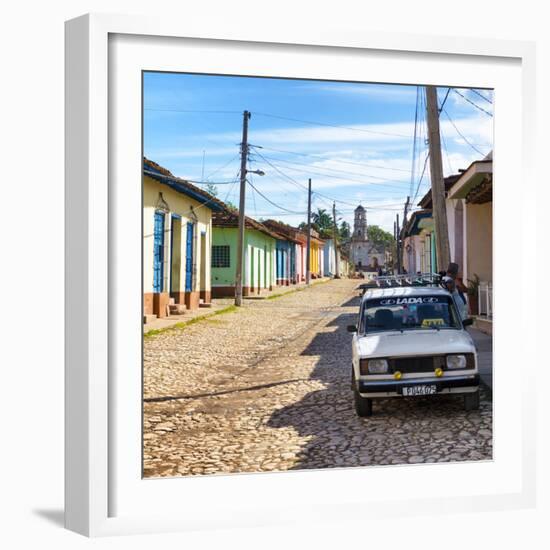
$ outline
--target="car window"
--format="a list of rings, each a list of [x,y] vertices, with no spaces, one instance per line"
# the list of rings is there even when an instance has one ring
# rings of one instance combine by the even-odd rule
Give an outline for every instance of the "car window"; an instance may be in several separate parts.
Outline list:
[[[393,330],[425,330],[458,329],[462,327],[456,307],[451,297],[444,295],[428,296],[386,297],[366,300],[362,306],[360,329],[360,333],[368,333]]]

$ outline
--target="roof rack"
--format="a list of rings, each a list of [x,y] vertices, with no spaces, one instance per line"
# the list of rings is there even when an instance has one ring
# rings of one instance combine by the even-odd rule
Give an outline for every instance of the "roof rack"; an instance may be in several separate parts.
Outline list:
[[[434,273],[418,273],[416,274],[405,274],[385,276],[378,276],[376,277],[368,283],[361,284],[357,288],[365,291],[368,289],[377,288],[423,286],[441,286],[441,275]]]

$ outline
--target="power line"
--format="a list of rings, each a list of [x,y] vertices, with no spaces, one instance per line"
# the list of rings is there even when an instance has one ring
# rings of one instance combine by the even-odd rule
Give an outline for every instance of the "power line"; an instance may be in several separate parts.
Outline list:
[[[228,162],[219,167],[213,171],[207,176],[206,176],[205,180],[209,180],[213,175],[222,170],[237,159],[239,158],[239,154],[237,154],[231,158]]]
[[[185,179],[187,182],[200,185],[228,185],[234,183],[238,181],[238,177],[237,180],[222,181],[214,182],[209,180],[199,181],[189,179]]]
[[[474,150],[479,154],[483,156],[485,156],[486,155],[482,152],[476,147],[462,134],[453,121],[448,113],[445,109],[443,109],[443,113],[445,114],[452,125],[461,138]]]
[[[414,183],[415,172],[416,158],[416,150],[417,140],[418,122],[419,100],[419,85],[416,88],[416,95],[415,116],[414,129],[413,140],[412,163],[411,172],[410,191],[409,195],[412,195],[412,191]]]
[[[475,89],[474,90],[473,88],[469,90],[474,93],[487,102],[492,105],[493,103],[490,99],[485,96]]]
[[[286,174],[275,165],[266,158],[265,156],[258,152],[254,153],[261,158],[270,166],[277,172],[287,180],[299,187],[307,191],[307,187],[301,184],[291,177]],[[312,194],[320,196],[325,198],[333,202],[337,202],[343,204],[351,206],[356,206],[355,204],[328,196],[318,191],[313,191]],[[383,184],[377,184],[380,185],[385,185]],[[377,185],[373,183],[372,185]],[[292,167],[289,168],[292,169]]]
[[[442,103],[440,107],[439,108],[439,112],[441,112],[444,107],[445,104],[448,98],[449,94],[451,90],[450,86],[447,90],[446,94]]]
[[[407,135],[387,132],[380,131],[370,130],[364,128],[350,127],[321,122],[317,122],[271,114],[258,112],[254,112],[253,114],[267,117],[291,121],[295,122],[299,122],[316,126],[324,126],[366,133],[372,134],[385,135],[394,137],[411,138]]]
[[[254,186],[250,180],[246,180],[252,188],[253,189],[262,197],[268,202],[277,208],[292,214],[303,214],[303,212],[301,212],[293,211],[281,206],[276,203],[272,201],[262,193]]]
[[[355,176],[364,177],[397,183],[408,183],[404,180],[394,179],[368,174],[347,171],[328,167],[313,165],[313,168],[332,172],[345,174]],[[292,161],[284,159],[278,159],[271,157],[267,156],[263,156],[263,158],[267,158],[274,161],[300,166],[312,167],[311,164]]]
[[[418,182],[418,184],[412,201],[413,203],[416,201],[421,184],[424,177],[427,165],[427,162],[429,158],[429,152],[428,152],[425,158],[424,164],[421,176]]]
[[[453,170],[451,164],[447,146],[445,138],[443,132],[440,133],[443,146],[449,170],[449,173],[452,174]]]
[[[402,192],[402,188],[396,185],[394,186],[389,184],[369,181],[361,180],[344,176],[340,176],[312,170],[307,170],[299,168],[292,166],[285,166],[286,169],[302,173],[313,175],[318,175],[327,178],[337,179],[341,181],[346,181],[355,182],[376,187],[382,187],[401,190]],[[278,158],[278,162],[286,162],[281,160],[280,160]],[[402,183],[408,183],[407,181]]]
[[[263,146],[257,146],[250,144],[248,145],[252,148],[259,148],[275,152],[300,156],[316,158],[323,160],[330,160],[333,162],[358,166],[363,166],[371,168],[376,168],[380,169],[397,171],[409,173],[411,172],[407,169],[397,168],[367,163],[331,158],[327,158],[326,156],[313,154],[303,153],[285,150],[277,149],[271,147]]]
[[[252,185],[251,180],[252,182],[252,178],[247,182],[251,185],[252,189],[252,196],[254,208],[255,217],[258,217],[257,212],[256,202],[255,197],[255,187]]]
[[[281,176],[287,181],[291,183],[302,190],[308,191],[307,187],[286,174],[275,165],[268,160],[262,155],[259,153],[255,153],[260,157],[270,166]],[[316,195],[320,197],[324,197],[325,201],[333,201],[354,206],[350,203],[329,197],[316,191],[312,191],[312,195]]]
[[[453,91],[456,93],[469,103],[479,110],[491,117],[493,117],[493,114],[481,107],[454,88],[453,87]]]

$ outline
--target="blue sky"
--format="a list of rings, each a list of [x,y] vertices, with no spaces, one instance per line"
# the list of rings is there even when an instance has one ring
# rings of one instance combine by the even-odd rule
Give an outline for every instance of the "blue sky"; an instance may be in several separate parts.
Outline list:
[[[249,175],[252,185],[247,188],[247,215],[257,218],[274,218],[295,225],[305,220],[307,205],[307,179],[312,178],[313,208],[331,209],[334,199],[339,217],[353,223],[353,208],[360,203],[367,208],[367,221],[392,231],[396,212],[402,212],[407,195],[417,195],[415,205],[429,188],[429,166],[418,188],[427,152],[425,113],[421,87],[417,111],[417,86],[277,79],[160,73],[144,73],[144,152],[146,157],[165,167],[177,176],[194,181],[210,181],[217,184],[218,197],[238,205],[239,146],[242,130],[242,113],[245,109],[253,113],[249,123],[249,142],[256,147],[251,148],[249,168],[265,171],[265,177]],[[441,117],[444,174],[455,173],[492,150],[493,120],[491,116],[493,95],[487,90],[448,89],[438,88],[439,104],[447,97]],[[413,156],[415,116],[418,110],[415,160],[413,174]]]

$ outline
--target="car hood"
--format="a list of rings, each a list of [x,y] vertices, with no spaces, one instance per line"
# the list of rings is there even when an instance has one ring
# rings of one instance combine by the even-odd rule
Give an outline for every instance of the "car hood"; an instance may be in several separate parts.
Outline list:
[[[402,332],[398,331],[387,332],[358,337],[358,347],[359,355],[363,357],[389,357],[423,355],[437,355],[453,353],[475,353],[475,347],[472,339],[466,331],[460,330],[411,330]]]

